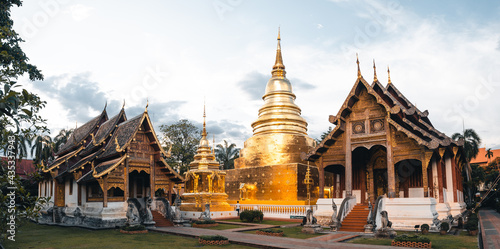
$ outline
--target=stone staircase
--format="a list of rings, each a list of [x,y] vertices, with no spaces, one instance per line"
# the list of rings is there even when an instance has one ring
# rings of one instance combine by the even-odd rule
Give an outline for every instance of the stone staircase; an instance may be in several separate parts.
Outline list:
[[[167,227],[174,226],[174,224],[169,220],[165,218],[164,218],[162,214],[155,210],[152,210],[153,220],[154,220],[156,224],[154,225],[157,227]]]
[[[367,218],[369,213],[369,209],[367,204],[356,204],[351,211],[344,219],[342,222],[342,225],[339,231],[354,232],[364,232],[364,227],[367,223]]]
[[[54,206],[53,209],[53,219],[54,223],[61,223],[62,219],[62,211],[60,207]]]

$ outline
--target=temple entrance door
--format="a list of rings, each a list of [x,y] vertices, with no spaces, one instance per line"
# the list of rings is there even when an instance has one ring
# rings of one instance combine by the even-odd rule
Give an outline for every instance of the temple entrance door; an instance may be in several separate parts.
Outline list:
[[[66,206],[65,205],[65,183],[64,181],[60,182],[57,180],[55,180],[55,195],[56,193],[55,200],[55,206],[62,207]]]
[[[336,164],[338,165],[330,165],[324,168],[325,174],[325,188],[324,192],[325,194],[324,198],[343,198],[343,193],[345,190],[345,167],[342,165]]]
[[[387,170],[381,169],[375,169],[374,172],[374,188],[375,196],[373,197],[377,197],[382,195],[387,194]]]
[[[135,170],[129,174],[129,197],[132,198],[136,198],[140,200],[143,200],[143,198],[150,195],[150,175],[143,171],[139,173]]]

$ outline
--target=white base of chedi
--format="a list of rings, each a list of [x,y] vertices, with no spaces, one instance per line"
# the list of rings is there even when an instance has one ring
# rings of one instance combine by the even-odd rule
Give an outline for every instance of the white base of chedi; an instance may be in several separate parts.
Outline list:
[[[210,212],[211,219],[226,218],[239,218],[236,211],[212,211],[214,212]],[[191,219],[197,220],[200,216],[203,213],[201,212],[185,211],[181,211],[182,217],[184,220]]]

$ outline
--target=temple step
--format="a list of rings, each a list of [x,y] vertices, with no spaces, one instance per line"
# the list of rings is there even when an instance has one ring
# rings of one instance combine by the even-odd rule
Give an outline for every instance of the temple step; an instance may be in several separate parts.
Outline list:
[[[368,218],[369,210],[368,205],[364,204],[356,204],[346,217],[344,219],[339,230],[339,231],[358,232],[364,232],[364,227],[367,223],[367,216]]]
[[[164,218],[162,214],[155,210],[152,210],[153,220],[154,220],[156,224],[154,225],[157,227],[167,227],[174,226],[174,224],[169,220],[165,218]]]

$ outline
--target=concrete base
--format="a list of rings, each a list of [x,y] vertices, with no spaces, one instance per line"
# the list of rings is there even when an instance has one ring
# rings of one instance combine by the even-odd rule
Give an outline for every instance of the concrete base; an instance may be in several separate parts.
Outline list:
[[[447,203],[437,203],[436,206],[436,210],[438,214],[438,217],[436,217],[440,220],[448,218],[448,217],[450,214],[450,205]]]
[[[313,215],[317,220],[317,224],[321,225],[322,226],[327,226],[331,225],[332,219],[333,210],[332,205],[332,199],[323,198],[319,198],[316,203],[316,208],[317,208]],[[340,206],[343,200],[343,199],[339,198],[335,198],[334,201],[337,206],[338,210]]]
[[[210,212],[211,216],[211,219],[224,218],[238,218],[237,211],[212,211]],[[182,211],[181,212],[182,218],[186,220],[194,219],[197,220],[200,216],[202,212]]]
[[[434,219],[438,217],[437,204],[435,198],[384,198],[381,206],[378,212],[387,211],[389,220],[392,222],[392,228],[399,230],[407,230],[409,231],[414,230],[415,225],[427,224],[432,225]],[[377,229],[381,227],[380,215],[377,215],[376,223]]]
[[[463,202],[459,203],[449,203],[450,210],[450,214],[454,217],[461,214],[461,213],[465,211],[466,207],[466,204]]]
[[[304,227],[302,229],[302,233],[313,234],[318,233],[323,231],[323,230],[320,225],[316,225],[318,224],[314,225],[304,225]]]

